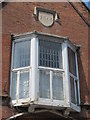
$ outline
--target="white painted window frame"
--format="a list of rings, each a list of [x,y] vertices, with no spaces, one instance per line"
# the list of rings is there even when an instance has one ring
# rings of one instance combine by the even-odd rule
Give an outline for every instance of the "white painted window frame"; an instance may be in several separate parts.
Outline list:
[[[68,59],[68,55],[67,44],[65,43],[61,43],[62,51],[62,62],[63,66],[62,64],[63,68],[61,69],[57,68],[53,68],[41,66],[38,67],[38,69],[42,69],[46,70],[55,71],[63,72],[63,88],[64,96],[64,100],[58,100],[52,99],[52,97],[49,99],[43,98],[39,98],[39,100],[38,104],[42,104],[43,106],[43,104],[47,105],[51,106],[49,105],[53,106],[57,106],[70,107],[70,100],[71,102],[70,97],[70,82],[69,78],[70,80],[69,75],[69,68]],[[52,93],[52,88],[50,84],[50,90]],[[52,80],[49,81],[52,82]],[[50,75],[51,77],[51,74]]]
[[[69,90],[70,92],[69,91],[70,95],[70,107],[75,110],[79,112],[80,112],[80,109],[81,111],[79,104],[80,106],[80,93],[79,82],[79,78],[78,65],[77,56],[77,52],[74,46],[73,46],[66,41],[67,46],[67,50],[68,48],[68,47],[75,53],[75,57],[76,67],[76,76],[69,72],[69,62],[67,59],[68,64],[68,68],[69,82]],[[70,80],[70,76],[74,79],[75,93],[75,100],[76,104],[72,103],[71,100],[71,89]],[[76,86],[75,81],[77,81],[77,86],[78,84],[77,88],[78,86],[78,96],[79,102],[77,105],[77,99],[76,90]],[[67,55],[68,55],[68,50],[67,51]],[[68,57],[69,56],[67,56],[67,57]]]
[[[53,95],[52,91],[53,93],[52,86],[52,82],[53,72],[58,72],[56,71],[63,73],[63,77],[64,75],[64,70],[62,69],[53,68],[40,66],[39,65],[38,70],[49,70],[50,74],[50,99],[46,98],[39,98],[39,100],[42,104],[42,101],[46,103],[47,104],[51,102],[55,103],[54,102],[56,103],[57,101],[57,104],[60,104],[60,102],[65,103],[63,101],[65,100],[57,100],[53,99]],[[63,82],[63,87],[64,85],[64,80]]]
[[[78,69],[77,58],[77,54],[75,48],[67,42],[65,42],[65,41],[61,43],[62,49],[62,63],[63,68],[61,69],[47,67],[39,66],[39,41],[38,36],[34,34],[29,37],[28,37],[31,41],[31,42],[30,46],[31,45],[30,49],[31,48],[30,65],[31,66],[25,67],[24,67],[13,69],[13,61],[14,57],[13,59],[14,54],[13,56],[14,50],[14,42],[17,41],[21,41],[27,39],[27,38],[26,36],[26,38],[22,38],[17,40],[17,39],[13,41],[12,50],[12,56],[11,73],[11,84],[12,84],[12,72],[17,71],[19,75],[19,71],[24,69],[28,69],[30,73],[29,82],[29,98],[27,99],[12,100],[12,103],[16,105],[16,106],[18,105],[22,105],[22,101],[23,103],[25,102],[29,102],[27,103],[34,102],[36,104],[52,106],[53,106],[70,107],[75,110],[78,111],[80,111],[80,107],[79,107],[76,105],[72,103],[71,104],[71,99],[70,82],[70,75],[73,75],[69,72],[69,68],[68,53],[68,47],[69,47],[75,52],[76,60],[76,64],[77,76],[78,77],[73,76],[75,80],[77,77],[78,82],[78,91],[79,99],[79,103],[80,105],[80,100],[79,83],[79,78]],[[64,100],[53,100],[52,97],[52,87],[50,84],[51,98],[52,99],[39,98],[39,70],[42,69],[46,69],[50,70],[50,75],[52,79],[52,71],[56,71],[63,72],[63,86],[64,96]],[[10,90],[13,87],[11,86],[10,86]],[[11,95],[11,90],[9,94]],[[18,88],[17,89],[17,94],[18,92]],[[51,78],[50,81],[51,82],[52,82]],[[16,86],[18,87],[18,85]]]
[[[10,76],[11,81],[10,81],[10,96],[11,96],[11,90],[12,90],[12,78],[13,76],[12,76],[13,72],[17,72],[17,87],[16,87],[16,100],[12,100],[12,102],[14,105],[19,105],[22,104],[23,102],[27,102],[30,101],[30,92],[29,92],[29,97],[28,98],[19,99],[19,83],[20,83],[20,71],[22,71],[22,70],[28,70],[29,71],[29,89],[30,89],[30,86],[32,86],[30,85],[31,82],[30,82],[31,80],[30,80],[31,78],[30,78],[30,75],[31,75],[31,63],[30,63],[30,66],[27,66],[27,67],[20,67],[20,68],[16,68],[15,69],[13,67],[14,64],[13,63],[14,63],[14,49],[15,49],[15,42],[25,41],[27,39],[27,40],[30,40],[30,38],[27,37],[27,38],[21,38],[21,39],[17,39],[13,41],[13,43],[12,43],[12,57],[11,58],[13,59],[11,60],[11,76]],[[31,47],[30,48],[31,48]],[[31,61],[31,60],[30,60]],[[30,91],[30,90],[29,90]]]

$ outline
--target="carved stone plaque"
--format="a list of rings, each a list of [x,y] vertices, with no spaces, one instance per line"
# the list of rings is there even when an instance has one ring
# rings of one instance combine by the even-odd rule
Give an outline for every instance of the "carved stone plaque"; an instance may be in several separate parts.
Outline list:
[[[58,14],[55,12],[57,11],[45,9],[36,7],[34,9],[34,14],[33,14],[35,19],[40,21],[40,23],[47,27],[48,27],[52,26],[54,22],[59,22],[57,23],[61,22],[59,20]]]
[[[39,14],[39,18],[38,16],[39,20],[43,25],[48,27],[52,25],[54,21],[53,16],[54,15],[49,13],[43,12],[40,11]]]

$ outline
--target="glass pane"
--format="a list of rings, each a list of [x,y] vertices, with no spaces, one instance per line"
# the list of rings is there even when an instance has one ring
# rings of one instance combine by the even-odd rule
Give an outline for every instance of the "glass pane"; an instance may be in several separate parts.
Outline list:
[[[40,90],[39,88],[40,92],[40,97],[43,98],[50,98],[50,72],[48,71],[40,70],[40,77],[39,82]]]
[[[63,100],[64,99],[63,90],[63,74],[58,72],[59,73],[53,73],[53,79],[52,83],[53,91],[53,99],[59,100]]]
[[[14,68],[16,68],[28,66],[30,65],[30,41],[23,41],[21,42],[17,42],[15,43],[14,52]]]
[[[76,76],[76,66],[75,53],[69,48],[68,47],[68,51],[69,61],[69,71]]]
[[[16,89],[17,85],[17,73],[15,72],[13,72],[12,77],[12,85],[11,92],[11,96],[12,100],[16,100],[16,91],[17,87]]]
[[[28,98],[29,96],[29,72],[27,71],[21,71],[20,75],[19,88],[19,97],[20,99],[24,98]]]
[[[72,103],[76,103],[75,100],[75,89],[74,82],[74,78],[73,78],[70,76],[71,89],[71,101]]]
[[[77,100],[77,105],[79,105],[79,100],[78,89],[78,81],[76,79],[75,84],[76,82],[76,88]]]
[[[41,40],[39,44],[40,44],[39,54],[40,58],[39,65],[42,66],[56,68],[62,68],[62,57],[61,44],[54,42],[42,41]]]

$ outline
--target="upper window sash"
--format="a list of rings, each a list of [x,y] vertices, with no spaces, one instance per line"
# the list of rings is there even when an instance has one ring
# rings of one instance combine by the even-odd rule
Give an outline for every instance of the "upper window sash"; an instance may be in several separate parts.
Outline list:
[[[68,47],[68,54],[69,66],[69,72],[73,74],[75,76],[77,76],[76,65],[76,58],[75,53],[72,49]]]
[[[30,40],[25,39],[27,40],[17,41],[19,40],[15,41],[14,42],[13,55],[13,69],[24,67],[30,66]]]
[[[39,66],[49,67],[54,68],[62,68],[62,53],[61,44],[59,43],[48,41],[43,40],[39,40]]]

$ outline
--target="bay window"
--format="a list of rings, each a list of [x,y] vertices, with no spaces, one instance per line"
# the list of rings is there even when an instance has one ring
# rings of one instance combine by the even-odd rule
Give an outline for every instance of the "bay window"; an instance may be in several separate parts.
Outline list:
[[[78,69],[77,60],[77,53],[76,51],[77,47],[73,45],[70,41],[67,40],[67,38],[54,36],[38,33],[26,33],[28,34],[20,35],[15,35],[12,44],[12,55],[11,76],[11,96],[12,102],[15,106],[20,105],[21,105],[25,102],[29,103],[29,104],[33,102],[34,104],[38,105],[51,106],[65,108],[67,107],[77,111],[80,111],[80,107],[78,106],[80,102],[79,83]]]

